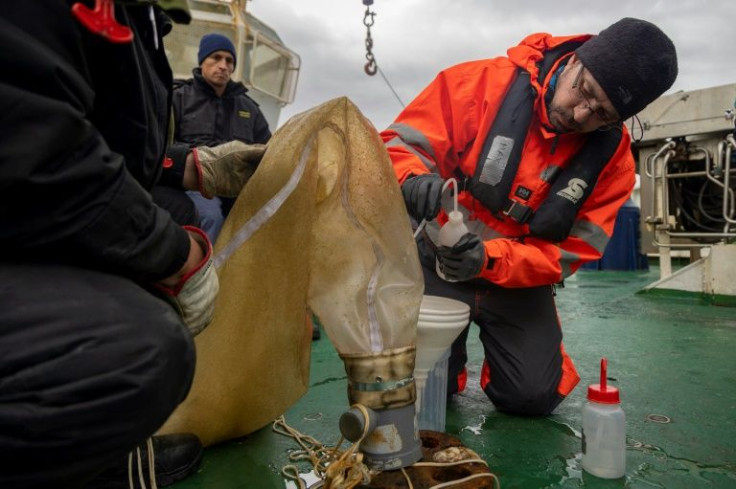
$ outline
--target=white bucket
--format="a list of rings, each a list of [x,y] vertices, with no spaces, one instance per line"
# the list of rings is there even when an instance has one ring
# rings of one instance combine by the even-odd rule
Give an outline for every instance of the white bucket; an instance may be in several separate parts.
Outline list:
[[[416,410],[418,414],[418,425],[420,429],[426,429],[444,432],[445,416],[447,365],[448,351],[452,343],[467,325],[470,317],[470,307],[461,301],[435,296],[424,295],[421,305],[417,329],[416,361],[414,375],[417,391]],[[441,367],[445,371],[429,373],[437,366]],[[435,383],[429,388],[425,388],[428,382]],[[425,391],[428,397],[423,399]]]

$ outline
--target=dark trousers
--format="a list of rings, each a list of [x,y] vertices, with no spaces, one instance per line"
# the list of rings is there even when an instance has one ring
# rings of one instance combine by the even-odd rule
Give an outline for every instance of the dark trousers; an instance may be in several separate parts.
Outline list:
[[[471,320],[478,325],[485,358],[480,386],[499,411],[525,415],[547,415],[564,399],[558,390],[563,374],[562,336],[551,286],[512,289],[500,287],[481,280],[452,283],[442,280],[435,272],[433,251],[420,241],[420,256],[422,260],[425,284],[425,294],[445,297],[462,301],[470,306]],[[466,342],[469,332],[469,325],[453,343],[448,364],[448,395],[458,392],[458,378],[463,375],[467,358]]]
[[[129,451],[154,433],[187,394],[193,377],[195,356],[192,338],[172,307],[125,278],[94,271],[60,265],[0,263],[0,488],[62,488],[81,487],[96,474],[110,465],[121,462]]]

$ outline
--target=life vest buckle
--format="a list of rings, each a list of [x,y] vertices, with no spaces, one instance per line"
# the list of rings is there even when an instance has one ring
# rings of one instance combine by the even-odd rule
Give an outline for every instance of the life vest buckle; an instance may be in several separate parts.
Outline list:
[[[506,207],[502,212],[504,215],[521,224],[525,223],[532,217],[533,213],[533,209],[529,206],[520,203],[514,200],[509,199],[508,203]]]

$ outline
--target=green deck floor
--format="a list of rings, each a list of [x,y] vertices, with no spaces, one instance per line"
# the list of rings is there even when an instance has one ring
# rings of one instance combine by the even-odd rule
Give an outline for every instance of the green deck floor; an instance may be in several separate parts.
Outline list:
[[[545,418],[523,418],[497,413],[478,386],[482,352],[475,325],[471,331],[468,347],[470,356],[468,389],[448,403],[446,430],[482,456],[500,480],[502,489],[573,488],[736,488],[736,308],[712,306],[697,298],[674,295],[644,294],[636,292],[659,277],[655,267],[647,272],[580,271],[558,290],[558,309],[563,325],[565,347],[575,363],[583,380],[552,416]],[[200,472],[173,487],[177,489],[284,489],[286,485],[279,472],[296,443],[265,428],[249,436],[206,449]],[[588,384],[597,382],[600,356],[609,359],[609,376],[621,390],[622,404],[627,416],[627,477],[614,481],[604,481],[583,473],[580,465],[580,440],[581,412]],[[313,343],[310,390],[286,415],[287,423],[327,444],[338,441],[337,421],[347,405],[345,372],[334,348],[325,335]],[[668,416],[670,423],[656,423],[647,419],[652,414]]]

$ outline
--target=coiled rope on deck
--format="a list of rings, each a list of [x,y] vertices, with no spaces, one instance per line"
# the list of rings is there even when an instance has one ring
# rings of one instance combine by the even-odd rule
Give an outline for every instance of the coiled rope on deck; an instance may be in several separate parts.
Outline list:
[[[334,447],[327,447],[313,437],[301,433],[287,424],[283,415],[274,421],[272,428],[275,432],[295,439],[302,449],[290,453],[289,458],[292,462],[309,461],[315,472],[324,482],[325,489],[351,489],[361,484],[368,484],[373,474],[363,462],[363,454],[357,451],[360,444],[367,435],[367,424],[358,440],[345,450],[340,450],[344,440],[342,436]],[[298,468],[292,464],[282,467],[282,474],[289,479],[295,481],[301,489],[307,489],[299,474]],[[352,406],[360,410],[367,420],[368,414],[364,406],[357,404]]]
[[[307,461],[311,464],[316,475],[323,481],[323,485],[313,486],[309,489],[320,487],[326,489],[352,489],[359,485],[367,485],[378,472],[370,470],[363,462],[363,454],[357,451],[360,444],[367,435],[368,423],[359,439],[344,451],[340,449],[344,440],[342,436],[334,447],[327,447],[311,436],[302,433],[288,425],[283,415],[274,421],[272,428],[274,432],[294,439],[303,448],[290,453],[289,458],[291,462]],[[494,489],[501,489],[500,481],[492,472],[474,474],[452,481],[443,482],[430,487],[429,489],[446,489],[480,478],[492,478]],[[474,458],[441,462],[417,462],[411,467],[448,467],[473,463],[479,463],[488,467],[487,463],[471,450],[466,449]],[[297,484],[299,489],[307,489],[305,482],[301,479],[298,467],[292,463],[282,467],[282,475]],[[414,489],[411,479],[405,469],[401,468],[409,489]],[[368,414],[365,407],[359,404],[351,406],[359,409],[367,420]]]

